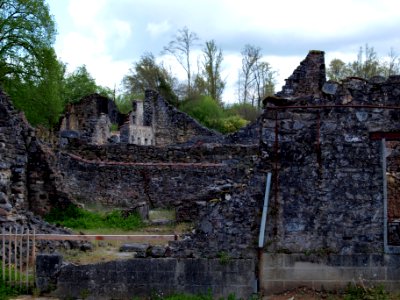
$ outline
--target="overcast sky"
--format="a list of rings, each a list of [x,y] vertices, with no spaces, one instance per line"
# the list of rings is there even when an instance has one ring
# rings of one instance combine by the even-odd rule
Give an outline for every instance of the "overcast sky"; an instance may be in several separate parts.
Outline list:
[[[73,71],[76,67],[85,64],[97,83],[112,88],[119,86],[124,75],[127,74],[133,62],[138,61],[143,53],[150,52],[157,56],[173,37],[177,30],[186,26],[200,37],[200,43],[213,39],[224,52],[223,75],[228,85],[222,99],[226,102],[235,102],[237,98],[235,94],[238,73],[241,63],[240,52],[246,43],[261,47],[264,57],[278,73],[276,90],[279,91],[284,83],[284,79],[288,77],[310,50],[322,50],[326,52],[326,64],[333,58],[339,58],[346,62],[355,60],[359,47],[369,43],[383,58],[392,48],[400,54],[400,0],[337,0],[333,1],[317,0],[171,0],[47,0],[57,25],[58,33],[55,47],[57,54],[62,61],[68,64],[68,70]],[[179,66],[169,60],[173,72],[183,80],[185,75]]]

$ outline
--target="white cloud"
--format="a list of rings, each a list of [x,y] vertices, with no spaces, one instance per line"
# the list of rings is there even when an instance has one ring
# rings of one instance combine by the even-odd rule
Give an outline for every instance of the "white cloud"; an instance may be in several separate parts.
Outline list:
[[[265,58],[279,74],[276,89],[279,91],[285,80],[305,57],[309,49],[326,50],[326,64],[334,57],[350,62],[357,57],[358,48],[366,43],[375,48],[380,56],[386,55],[392,45],[398,53],[400,48],[396,48],[399,43],[398,32],[400,25],[400,5],[398,0],[338,0],[333,3],[319,0],[284,0],[276,1],[254,0],[213,0],[193,1],[173,0],[167,1],[156,0],[48,0],[52,8],[58,5],[68,3],[68,9],[56,9],[56,22],[62,25],[56,46],[56,50],[61,59],[69,64],[71,70],[80,65],[86,64],[89,70],[99,83],[111,87],[120,81],[134,61],[138,61],[145,50],[158,55],[177,30],[187,25],[191,31],[198,33],[203,42],[210,39],[215,39],[218,45],[222,45],[225,53],[223,76],[227,82],[224,98],[229,102],[237,98],[235,94],[238,71],[241,63],[240,51],[246,43],[262,47]],[[172,58],[165,62],[180,79],[185,80],[185,75],[181,67]],[[197,66],[197,62],[193,61],[194,70]]]
[[[146,31],[153,37],[157,37],[167,32],[171,29],[171,25],[169,21],[168,20],[164,20],[163,22],[156,23],[152,22],[148,23],[146,27]]]

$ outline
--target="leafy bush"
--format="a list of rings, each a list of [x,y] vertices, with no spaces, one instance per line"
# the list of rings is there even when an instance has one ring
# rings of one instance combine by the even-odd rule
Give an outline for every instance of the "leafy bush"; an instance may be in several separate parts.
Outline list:
[[[217,101],[208,96],[199,96],[198,98],[186,100],[181,106],[180,109],[185,112],[208,128],[216,130],[224,134],[234,132],[249,123],[244,119],[237,115],[230,113],[223,108]]]
[[[116,210],[109,213],[103,214],[96,213],[85,210],[73,205],[71,205],[64,209],[58,208],[54,208],[45,216],[45,220],[49,222],[58,224],[75,229],[86,229],[109,228],[128,230],[139,228],[143,225],[141,218],[138,214],[131,214],[125,217],[123,216],[121,211]]]
[[[236,115],[247,121],[251,122],[255,121],[260,114],[260,111],[255,107],[248,103],[236,103],[226,108],[227,112],[228,113],[232,115]]]

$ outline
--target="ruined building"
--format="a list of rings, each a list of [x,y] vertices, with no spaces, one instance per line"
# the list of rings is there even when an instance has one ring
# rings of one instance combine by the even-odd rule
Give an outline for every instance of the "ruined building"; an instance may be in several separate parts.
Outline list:
[[[258,121],[232,135],[223,136],[201,126],[186,115],[169,106],[161,96],[151,90],[147,92],[144,102],[136,102],[129,116],[120,116],[106,99],[94,94],[69,108],[61,126],[60,147],[55,154],[38,142],[31,144],[32,133],[3,99],[0,107],[2,134],[18,123],[16,139],[7,134],[0,140],[9,144],[7,155],[1,157],[2,208],[8,213],[23,206],[41,214],[61,199],[121,208],[129,208],[144,202],[150,207],[174,207],[179,221],[194,220],[195,229],[177,241],[170,242],[161,258],[145,258],[87,266],[58,266],[56,284],[56,293],[63,295],[68,292],[90,291],[92,297],[127,297],[133,292],[139,296],[153,289],[158,291],[205,292],[210,288],[214,294],[226,296],[233,291],[239,297],[248,297],[258,285],[260,293],[269,294],[305,285],[317,289],[339,289],[351,282],[370,284],[382,283],[390,290],[399,290],[400,238],[399,180],[400,176],[400,76],[376,77],[369,80],[352,77],[339,82],[326,81],[324,55],[323,51],[310,51],[277,95],[264,99],[264,110]],[[265,229],[266,243],[259,249],[258,244],[267,173],[272,174]],[[118,124],[119,133],[110,133],[110,124]],[[219,263],[222,257],[229,258],[226,265]],[[45,269],[40,276],[46,277]]]

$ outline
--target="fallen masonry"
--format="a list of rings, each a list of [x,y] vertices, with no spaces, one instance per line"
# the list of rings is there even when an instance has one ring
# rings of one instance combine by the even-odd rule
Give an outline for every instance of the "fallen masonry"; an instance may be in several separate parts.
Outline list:
[[[186,115],[173,108],[156,92],[147,90],[145,102],[136,102],[130,115],[121,115],[108,99],[94,94],[69,107],[61,123],[57,148],[44,145],[19,114],[15,112],[4,94],[0,96],[0,167],[0,210],[2,226],[16,223],[33,226],[28,216],[43,215],[55,206],[70,203],[85,205],[95,203],[128,210],[140,207],[144,216],[149,208],[174,207],[179,221],[194,221],[194,230],[164,247],[154,248],[141,245],[124,245],[123,250],[139,253],[134,259],[81,266],[62,263],[62,258],[54,254],[41,254],[37,260],[37,283],[42,292],[54,288],[53,295],[79,297],[85,292],[88,299],[123,299],[138,295],[148,295],[153,291],[166,294],[173,292],[207,293],[210,288],[215,296],[228,296],[231,292],[244,299],[257,291],[265,295],[301,286],[317,289],[334,290],[344,288],[350,281],[366,285],[383,284],[388,290],[399,291],[400,239],[399,181],[400,175],[400,76],[376,77],[371,79],[347,78],[340,82],[326,81],[324,55],[323,51],[310,51],[277,95],[264,99],[264,111],[256,122],[232,135],[223,136],[203,127]],[[266,244],[258,249],[258,243],[267,172],[273,175],[266,222]],[[110,131],[111,124],[117,124],[119,131]],[[60,230],[41,221],[42,227]]]

